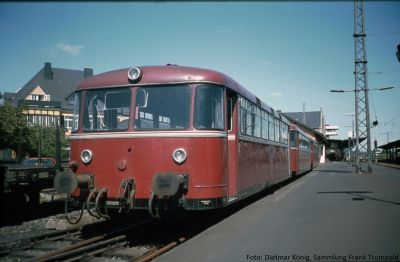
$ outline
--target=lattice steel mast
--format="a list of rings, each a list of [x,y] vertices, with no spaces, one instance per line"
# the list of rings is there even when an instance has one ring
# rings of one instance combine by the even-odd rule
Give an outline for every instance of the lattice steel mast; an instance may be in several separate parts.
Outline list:
[[[368,90],[367,67],[366,44],[365,40],[366,36],[365,29],[364,4],[362,0],[355,0],[354,5],[354,31],[355,61],[355,72],[354,70],[355,78],[355,110],[356,132],[356,172],[362,172],[360,162],[362,160],[366,160],[368,164],[368,172],[372,172],[371,163],[371,150],[369,109]],[[361,142],[360,143],[360,138],[367,138]]]

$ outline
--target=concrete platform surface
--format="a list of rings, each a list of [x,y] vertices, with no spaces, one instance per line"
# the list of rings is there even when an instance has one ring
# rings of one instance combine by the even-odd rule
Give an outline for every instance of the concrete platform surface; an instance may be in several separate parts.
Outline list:
[[[400,170],[374,165],[372,174],[355,174],[352,166],[348,163],[332,162],[324,165],[318,169],[307,174],[275,192],[253,203],[155,260],[159,262],[178,261],[317,261],[400,261]]]

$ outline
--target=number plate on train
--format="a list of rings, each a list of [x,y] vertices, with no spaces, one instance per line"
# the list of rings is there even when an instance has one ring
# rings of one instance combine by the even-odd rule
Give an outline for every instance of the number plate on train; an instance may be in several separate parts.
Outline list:
[[[40,178],[38,179],[44,178],[48,178],[49,177],[49,173],[47,172],[39,172],[38,177]]]

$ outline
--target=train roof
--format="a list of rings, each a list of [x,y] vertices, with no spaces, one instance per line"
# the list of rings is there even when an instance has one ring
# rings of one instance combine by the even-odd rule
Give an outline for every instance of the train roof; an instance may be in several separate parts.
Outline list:
[[[317,140],[318,142],[323,144],[327,144],[327,140],[323,134],[312,128],[303,124],[303,123],[297,121],[287,116],[283,113],[287,118],[289,120],[290,124],[290,128],[293,129],[300,131],[303,134],[309,137],[311,137],[314,139],[312,140]]]
[[[230,77],[220,72],[208,69],[173,65],[166,65],[162,66],[138,66],[142,74],[140,79],[134,83],[131,83],[128,78],[128,72],[130,68],[125,68],[96,75],[82,80],[78,86],[77,90],[107,87],[138,86],[146,85],[169,84],[192,83],[212,83],[225,86],[244,97],[250,101],[262,107],[263,109],[287,122],[286,118],[278,113],[258,98],[237,82]]]

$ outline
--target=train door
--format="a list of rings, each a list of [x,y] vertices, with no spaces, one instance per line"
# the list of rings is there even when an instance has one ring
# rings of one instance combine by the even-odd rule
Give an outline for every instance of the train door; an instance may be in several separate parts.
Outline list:
[[[238,121],[237,96],[236,94],[227,90],[227,99],[226,108],[228,139],[228,199],[228,203],[236,200],[238,196],[238,177],[237,179],[238,171],[238,153],[237,149],[238,145]]]

